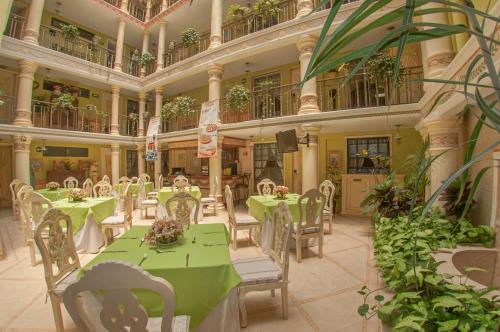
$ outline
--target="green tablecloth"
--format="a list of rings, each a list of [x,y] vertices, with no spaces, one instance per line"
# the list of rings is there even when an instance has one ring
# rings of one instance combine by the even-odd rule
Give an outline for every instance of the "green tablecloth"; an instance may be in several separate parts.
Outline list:
[[[281,202],[285,202],[289,207],[290,212],[292,217],[292,221],[295,223],[299,221],[299,214],[298,199],[300,195],[292,193],[287,195],[287,199],[283,200],[276,199],[274,195],[267,195],[251,196],[247,199],[246,203],[249,209],[250,215],[257,219],[259,222],[264,223],[266,217],[272,219],[274,208]],[[318,202],[318,209],[321,208],[320,202]],[[303,201],[303,205],[304,207],[307,201]]]
[[[241,281],[231,262],[228,247],[228,234],[224,224],[193,224],[185,231],[183,240],[179,243],[168,247],[164,250],[174,250],[175,252],[158,253],[146,244],[140,246],[140,242],[147,230],[148,226],[135,226],[97,256],[83,268],[84,271],[90,269],[93,265],[110,260],[121,260],[138,265],[146,252],[148,258],[142,263],[141,268],[155,276],[163,278],[171,284],[175,290],[176,298],[176,315],[191,315],[191,329],[196,328],[203,320]],[[160,296],[152,292],[143,290],[135,290],[134,292],[150,316],[157,317],[162,315],[163,305]],[[189,266],[186,268],[186,256],[189,252]],[[223,244],[214,246],[207,246],[203,244]],[[196,242],[192,243],[193,237],[196,237]]]
[[[63,199],[68,197],[69,189],[67,188],[60,188],[56,190],[43,189],[37,190],[36,191],[51,201],[55,201]]]
[[[117,201],[112,197],[100,197],[98,198],[87,198],[82,202],[70,202],[66,199],[55,201],[52,203],[54,208],[60,209],[63,212],[71,217],[73,226],[73,233],[78,232],[84,224],[90,214],[93,214],[94,221],[98,224],[108,217],[113,215]]]
[[[145,190],[146,194],[153,191],[154,190],[154,186],[153,182],[146,182],[145,185]],[[138,192],[138,184],[136,183],[131,183],[131,190],[133,195],[136,195]],[[118,185],[114,185],[114,190],[117,191],[120,189],[119,185],[117,184]]]
[[[172,197],[178,192],[176,188],[174,187],[163,187],[159,192],[157,197],[159,202],[163,205],[165,205],[166,201]],[[202,194],[199,187],[197,186],[191,186],[186,189],[186,192],[191,193],[191,195],[195,198],[199,200],[202,196]],[[191,190],[188,189],[190,188]]]

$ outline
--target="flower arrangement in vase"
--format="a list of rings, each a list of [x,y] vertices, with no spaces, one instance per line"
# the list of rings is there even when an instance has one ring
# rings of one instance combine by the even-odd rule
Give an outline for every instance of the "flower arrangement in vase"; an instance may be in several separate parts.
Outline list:
[[[168,245],[176,243],[183,234],[183,229],[182,224],[176,222],[172,219],[168,219],[166,220],[159,220],[154,222],[149,229],[144,238],[147,243],[151,246],[155,246]]]
[[[54,191],[60,188],[60,187],[59,183],[55,182],[50,182],[46,184],[46,189],[53,191]]]
[[[68,201],[71,202],[79,202],[83,201],[86,196],[86,194],[84,190],[79,188],[73,188],[75,189],[71,189],[68,194]]]
[[[286,199],[288,194],[289,194],[289,188],[285,186],[277,186],[274,192],[277,199],[284,200]]]

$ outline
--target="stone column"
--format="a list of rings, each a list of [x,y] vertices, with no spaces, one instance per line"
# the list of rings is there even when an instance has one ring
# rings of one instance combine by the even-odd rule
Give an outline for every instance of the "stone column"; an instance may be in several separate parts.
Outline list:
[[[301,145],[302,161],[302,194],[313,188],[318,188],[318,147],[320,127],[315,125],[309,124],[303,124],[302,128],[305,134],[309,134],[309,147],[306,145]]]
[[[306,114],[320,112],[318,105],[318,98],[317,93],[316,78],[312,78],[304,84],[301,91],[300,104],[299,114]],[[303,79],[311,58],[314,48],[316,44],[317,38],[311,35],[305,35],[301,37],[297,43],[297,46],[300,53],[299,59],[300,65],[301,79]]]
[[[451,37],[444,37],[442,38],[429,40],[424,42],[422,46],[422,59],[424,71],[424,76],[427,78],[440,78],[454,57],[453,43]],[[447,13],[442,12],[438,13],[427,14],[422,16],[422,22],[433,23],[448,24],[448,17]],[[434,3],[429,3],[424,6],[425,9],[439,8],[445,5]],[[429,83],[424,83],[424,88],[429,85]],[[432,27],[428,27],[425,29],[429,29]]]
[[[120,171],[120,146],[118,143],[114,143],[112,144],[111,145],[111,176],[112,184],[114,185],[119,183]]]
[[[161,22],[160,23],[160,27],[158,41],[157,65],[156,70],[157,71],[162,70],[164,66],[163,59],[163,55],[165,51],[166,27],[167,23],[163,21]]]
[[[18,91],[16,103],[16,110],[15,117],[13,123],[15,125],[28,126],[32,126],[31,115],[31,111],[32,91],[33,87],[34,75],[38,67],[39,66],[35,63],[24,60],[19,60],[18,64],[20,68],[20,72],[18,76]]]
[[[26,22],[26,26],[24,30],[23,40],[30,43],[39,45],[38,44],[39,31],[43,12],[45,0],[32,0],[30,5],[29,10],[28,16]]]
[[[161,11],[165,11],[168,7],[167,0],[162,0],[162,2]]]
[[[121,0],[121,10],[127,13],[129,13],[128,10],[128,0]]]
[[[149,46],[150,36],[150,32],[146,30],[145,30],[143,34],[142,54],[143,55],[149,52]],[[140,76],[143,77],[144,77],[146,73],[146,69],[145,67],[141,67],[140,72]]]
[[[313,0],[298,0],[297,3],[297,8],[298,12],[297,13],[296,18],[300,18],[305,16],[310,13],[313,9],[314,7]]]
[[[110,133],[113,135],[118,135],[120,134],[119,129],[119,114],[120,92],[120,88],[117,86],[112,86],[112,102],[111,123],[111,129]]]
[[[116,40],[116,47],[115,56],[114,69],[121,71],[122,71],[123,46],[124,42],[125,28],[125,21],[121,16],[118,20],[118,30]]]
[[[138,171],[138,175],[145,173],[145,162],[144,153],[145,147],[144,143],[137,143],[136,145],[137,151],[137,155]]]
[[[146,111],[146,93],[141,91],[138,95],[139,99],[139,110],[138,137],[141,137],[145,136],[144,119],[144,114]]]
[[[218,149],[216,157],[209,158],[209,171],[210,193],[211,196],[214,196],[221,200],[222,196],[221,192],[222,172],[222,161],[221,157],[222,153],[222,141],[220,141],[220,145],[218,141],[217,149]],[[208,65],[209,85],[209,101],[215,101],[219,102],[221,98],[221,90],[222,76],[224,69],[223,65],[213,64]],[[218,186],[216,186],[216,176],[218,180]]]
[[[164,91],[163,87],[157,87],[155,90],[155,116],[160,116],[163,102],[163,91]],[[154,161],[154,173],[155,183],[158,183],[159,179],[159,175],[160,175],[162,171],[161,168],[161,144],[158,143],[158,156],[157,160]]]
[[[459,146],[459,139],[462,129],[461,123],[454,119],[443,119],[441,120],[436,120],[423,123],[423,127],[421,133],[424,138],[429,137],[430,142],[429,153],[430,157],[434,157],[443,152],[447,151],[432,163],[430,170],[430,191],[429,196],[433,194],[451,174],[457,170],[459,166],[459,158],[460,152],[458,148]]]
[[[151,12],[151,0],[146,0],[146,7],[145,20],[146,22],[149,21]]]
[[[15,173],[15,177],[21,181],[27,184],[31,184],[30,171],[30,144],[32,139],[30,136],[22,135],[13,135],[14,147],[14,153]]]
[[[211,19],[211,32],[209,50],[222,44],[222,31],[223,9],[223,0],[212,0]]]

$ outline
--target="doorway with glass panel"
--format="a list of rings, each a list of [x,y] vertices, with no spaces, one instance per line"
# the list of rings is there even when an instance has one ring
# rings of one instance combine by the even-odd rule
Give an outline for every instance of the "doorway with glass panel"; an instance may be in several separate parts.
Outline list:
[[[261,119],[277,117],[281,116],[281,92],[280,94],[281,77],[280,73],[270,73],[253,78],[253,91],[254,101],[253,105],[254,119]]]

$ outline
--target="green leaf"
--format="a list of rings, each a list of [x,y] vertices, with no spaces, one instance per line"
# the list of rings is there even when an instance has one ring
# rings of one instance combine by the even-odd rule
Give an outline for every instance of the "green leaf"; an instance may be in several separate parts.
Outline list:
[[[364,317],[368,312],[369,310],[369,305],[367,304],[363,304],[358,307],[358,313],[359,315]]]
[[[415,316],[406,316],[404,319],[394,326],[394,330],[399,329],[403,329],[405,328],[410,329],[416,331],[426,331],[415,321],[419,318]]]
[[[396,297],[398,300],[409,299],[417,299],[421,298],[420,294],[423,293],[420,291],[418,292],[402,292],[397,294]]]
[[[373,298],[377,301],[380,302],[384,301],[384,296],[380,295],[377,295]]]
[[[449,296],[441,296],[436,298],[432,301],[434,304],[433,309],[441,307],[444,308],[449,308],[460,307],[463,305],[460,301],[453,297]]]
[[[482,268],[474,267],[467,267],[469,266],[465,267],[465,270],[464,268],[465,273],[478,272],[487,272],[487,270]]]
[[[458,318],[457,320],[450,320],[442,322],[439,322],[438,320],[437,324],[441,327],[437,330],[440,331],[452,331],[458,326],[459,322]]]
[[[464,209],[462,213],[461,218],[465,218],[472,204],[474,196],[478,188],[480,182],[482,178],[485,174],[491,167],[485,167],[479,171],[474,180],[469,192]]]
[[[425,282],[435,286],[439,284],[443,279],[440,275],[436,274],[428,274],[424,279]]]

